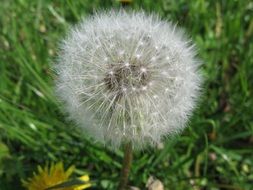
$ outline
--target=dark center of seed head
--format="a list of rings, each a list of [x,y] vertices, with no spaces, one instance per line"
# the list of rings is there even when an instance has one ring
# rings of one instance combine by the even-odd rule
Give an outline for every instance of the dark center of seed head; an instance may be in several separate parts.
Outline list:
[[[147,86],[150,80],[150,73],[143,65],[134,63],[120,63],[116,64],[113,64],[109,65],[109,71],[104,78],[104,83],[105,81],[106,86],[109,91],[118,93],[118,96],[122,96],[124,92],[140,92],[140,90]]]

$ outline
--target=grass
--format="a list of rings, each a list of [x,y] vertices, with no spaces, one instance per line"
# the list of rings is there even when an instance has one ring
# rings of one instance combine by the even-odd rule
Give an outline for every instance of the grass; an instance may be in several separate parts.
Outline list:
[[[144,189],[146,183],[149,176],[153,175],[162,181],[167,189],[183,190],[188,189],[198,190],[202,189],[213,190],[226,189],[251,190],[253,182],[253,104],[252,93],[253,81],[253,4],[251,0],[233,0],[200,0],[196,1],[178,0],[151,1],[147,0],[136,0],[129,6],[133,9],[138,10],[142,8],[148,12],[155,12],[185,28],[199,49],[199,56],[203,61],[202,69],[205,80],[203,92],[199,105],[190,121],[189,126],[180,137],[168,140],[161,149],[143,151],[135,154],[130,180],[130,184]],[[32,1],[18,0],[2,0],[0,8],[0,174],[0,189],[7,190],[22,189],[20,179],[26,178],[32,174],[38,164],[43,164],[47,162],[63,160],[66,165],[75,164],[78,169],[76,173],[88,172],[95,182],[94,189],[114,189],[118,181],[121,162],[123,155],[121,151],[113,152],[98,144],[94,144],[71,123],[66,121],[59,110],[59,106],[53,92],[53,73],[50,69],[55,58],[59,41],[64,37],[69,27],[96,10],[120,6],[117,1],[87,0],[62,1],[36,0]]]

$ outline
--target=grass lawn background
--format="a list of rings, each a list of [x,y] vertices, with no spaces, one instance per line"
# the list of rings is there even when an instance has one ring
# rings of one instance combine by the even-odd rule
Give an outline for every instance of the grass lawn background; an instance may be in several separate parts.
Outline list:
[[[198,0],[194,1],[182,0],[134,0],[128,8],[136,10],[143,9],[148,12],[158,13],[162,18],[171,20],[184,28],[198,48],[200,57],[203,61],[202,72],[205,78],[203,94],[197,108],[186,129],[182,135],[166,141],[161,149],[150,149],[135,154],[130,179],[130,184],[144,189],[148,177],[152,175],[161,180],[167,189],[176,190],[200,189],[212,190],[225,189],[248,190],[253,189],[253,100],[252,96],[253,78],[253,2],[249,0]],[[95,183],[92,189],[106,189],[113,190],[118,182],[123,154],[121,151],[113,152],[93,142],[71,122],[65,120],[58,103],[53,93],[53,82],[54,74],[51,69],[52,65],[57,53],[58,44],[72,25],[91,14],[95,10],[112,8],[119,8],[120,4],[116,1],[102,0],[1,0],[0,5],[0,190],[7,190],[22,189],[20,180],[31,176],[37,165],[63,160],[66,166],[73,164],[78,168],[77,175],[87,172]]]

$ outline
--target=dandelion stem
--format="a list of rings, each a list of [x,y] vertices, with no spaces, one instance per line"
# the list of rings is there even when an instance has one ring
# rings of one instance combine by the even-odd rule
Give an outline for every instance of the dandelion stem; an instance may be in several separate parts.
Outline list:
[[[124,150],[124,157],[123,164],[121,172],[121,176],[118,188],[118,190],[126,190],[127,185],[128,181],[128,178],[129,174],[132,161],[133,154],[132,153],[132,145],[131,143],[127,143],[126,145],[125,143]]]

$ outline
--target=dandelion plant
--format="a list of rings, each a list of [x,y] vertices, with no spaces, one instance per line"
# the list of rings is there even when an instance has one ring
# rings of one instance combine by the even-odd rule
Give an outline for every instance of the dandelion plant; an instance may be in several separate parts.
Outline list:
[[[183,32],[170,22],[162,20],[158,15],[141,12],[129,12],[121,10],[119,11],[108,11],[94,14],[88,18],[83,19],[81,23],[71,29],[68,35],[61,44],[56,69],[57,74],[56,87],[57,94],[63,102],[64,108],[72,120],[83,129],[95,140],[115,149],[124,146],[126,154],[119,189],[125,189],[131,160],[131,150],[138,150],[157,145],[165,139],[181,132],[185,127],[195,105],[200,90],[201,78],[198,70],[200,62],[195,56],[196,52],[193,44],[185,36]]]

